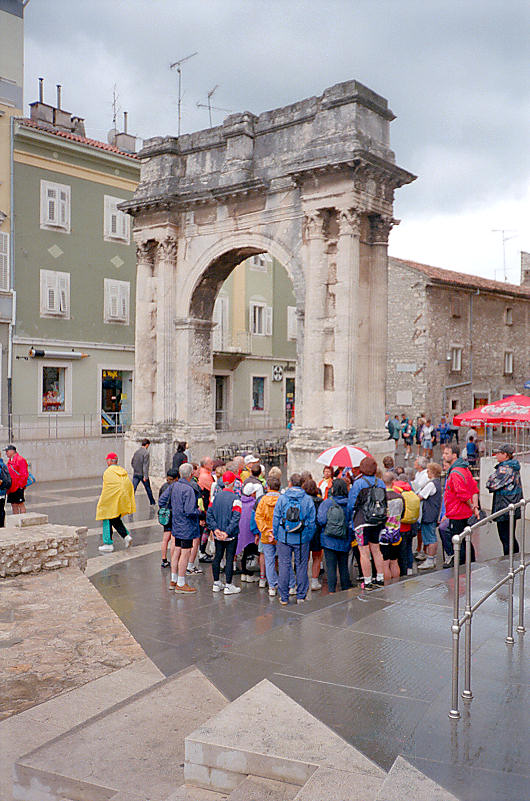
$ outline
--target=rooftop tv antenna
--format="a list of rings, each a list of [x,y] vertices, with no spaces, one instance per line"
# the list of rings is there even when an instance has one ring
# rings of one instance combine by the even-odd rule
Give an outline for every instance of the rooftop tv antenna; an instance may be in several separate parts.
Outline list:
[[[505,246],[506,242],[516,237],[517,233],[514,229],[492,229],[492,232],[501,233],[502,238],[503,260],[503,277],[505,282],[508,281],[506,266],[506,250]],[[507,236],[507,234],[512,234],[511,236]],[[496,269],[495,271],[495,278],[496,276]]]
[[[178,75],[178,136],[180,136],[181,128],[181,114],[182,92],[182,64],[198,54],[198,51],[197,51],[181,59],[176,61],[170,65],[170,69],[176,68]]]
[[[199,102],[196,104],[198,108],[207,108],[209,113],[209,119],[210,127],[212,127],[212,110],[221,111],[229,113],[232,111],[226,108],[216,107],[211,105],[211,101],[214,93],[220,87],[217,85],[207,93],[207,105]]]
[[[112,118],[113,128],[116,129],[117,123],[117,118],[119,110],[119,100],[117,92],[117,86],[115,83],[113,87],[112,106],[113,116]]]

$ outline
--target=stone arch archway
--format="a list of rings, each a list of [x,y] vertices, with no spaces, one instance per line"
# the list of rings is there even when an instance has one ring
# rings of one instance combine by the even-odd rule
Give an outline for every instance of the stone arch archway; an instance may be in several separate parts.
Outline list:
[[[293,283],[298,315],[297,418],[290,445],[291,467],[310,464],[315,452],[333,440],[372,441],[383,437],[386,358],[387,242],[392,223],[393,190],[415,177],[396,166],[389,144],[389,121],[394,118],[384,99],[354,81],[328,88],[322,96],[255,117],[248,112],[229,116],[220,127],[177,138],[156,138],[145,142],[140,185],[133,199],[121,207],[133,215],[138,257],[136,314],[136,367],[134,421],[130,441],[148,435],[153,442],[153,460],[161,472],[175,439],[190,439],[197,457],[215,448],[211,395],[212,351],[212,309],[219,288],[235,266],[250,255],[267,251],[284,265]]]

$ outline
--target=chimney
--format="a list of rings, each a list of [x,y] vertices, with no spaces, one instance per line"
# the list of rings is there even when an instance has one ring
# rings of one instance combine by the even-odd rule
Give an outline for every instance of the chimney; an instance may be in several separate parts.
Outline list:
[[[128,112],[124,112],[123,119],[123,132],[116,134],[113,138],[113,144],[122,151],[129,153],[136,153],[136,138],[127,132],[128,120]]]
[[[44,78],[41,77],[37,80],[39,80],[39,102],[41,103],[45,102],[43,100],[43,88]]]
[[[60,84],[56,84],[57,94],[57,109],[60,110],[61,108],[61,88],[62,88]]]
[[[44,91],[44,78],[38,78],[38,92],[39,100],[30,104],[30,118],[35,121],[47,123],[53,126],[54,120],[54,107],[44,103],[43,97]]]
[[[526,287],[530,288],[530,253],[525,252],[521,251],[521,284]]]

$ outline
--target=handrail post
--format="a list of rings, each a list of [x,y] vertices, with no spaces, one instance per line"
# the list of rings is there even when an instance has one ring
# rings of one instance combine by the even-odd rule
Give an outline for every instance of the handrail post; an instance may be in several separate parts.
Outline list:
[[[465,535],[465,569],[466,591],[465,614],[466,614],[465,627],[465,648],[464,681],[464,689],[462,693],[462,698],[468,701],[473,699],[471,688],[471,627],[472,621],[471,598],[471,530],[468,528]]]
[[[448,714],[449,718],[456,720],[460,718],[460,713],[458,709],[458,697],[459,643],[460,635],[459,612],[459,576],[460,554],[460,539],[458,535],[454,535],[452,539],[454,551],[454,565],[453,569],[454,583],[453,610],[453,620],[451,628],[452,636],[452,690],[451,709]]]
[[[513,627],[513,605],[514,583],[514,552],[513,554],[514,545],[515,507],[512,503],[509,507],[509,569],[508,592],[508,628],[507,635],[505,639],[506,644],[514,644]]]
[[[520,557],[519,592],[519,599],[518,620],[517,633],[523,633],[526,631],[524,623],[525,601],[525,530],[526,504],[523,500],[521,503],[521,532]]]

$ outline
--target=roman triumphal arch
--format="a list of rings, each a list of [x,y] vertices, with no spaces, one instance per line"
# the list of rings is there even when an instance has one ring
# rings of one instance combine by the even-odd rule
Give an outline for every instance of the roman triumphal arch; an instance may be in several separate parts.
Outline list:
[[[389,123],[394,117],[385,99],[357,82],[351,81],[333,86],[319,96],[256,116],[248,112],[228,116],[221,126],[184,136],[147,139],[141,154],[141,180],[133,198],[120,207],[133,215],[137,260],[134,420],[127,442],[128,453],[144,435],[152,440],[152,472],[162,474],[176,440],[187,439],[196,459],[215,450],[212,390],[212,311],[219,288],[235,266],[250,255],[267,251],[284,265],[292,280],[298,310],[296,419],[289,446],[290,469],[310,466],[317,451],[336,441],[363,442],[379,453],[383,447],[387,324],[387,240],[393,221],[393,191],[415,177],[397,166],[389,142]]]

